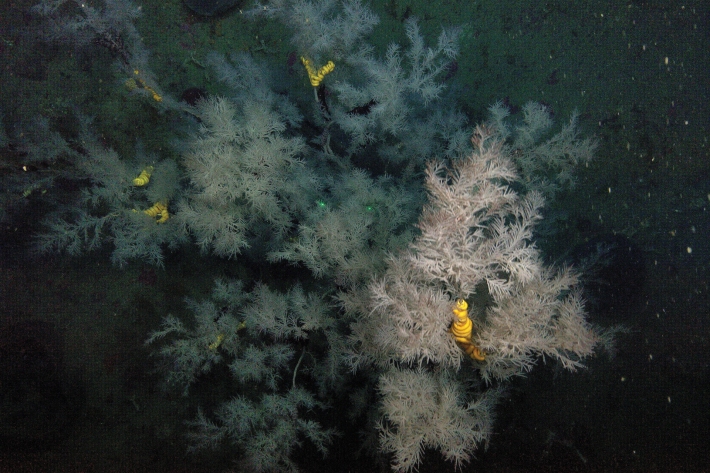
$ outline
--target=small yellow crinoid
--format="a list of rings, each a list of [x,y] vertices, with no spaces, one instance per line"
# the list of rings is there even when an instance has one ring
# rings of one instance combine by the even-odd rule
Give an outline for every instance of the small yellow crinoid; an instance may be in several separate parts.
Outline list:
[[[472,342],[473,323],[468,316],[468,303],[463,299],[457,299],[456,304],[452,310],[455,319],[450,328],[450,330],[456,342],[464,351],[468,355],[473,359],[480,361],[485,361],[485,355],[481,349],[475,346]]]
[[[133,179],[133,185],[138,186],[144,186],[148,184],[153,171],[153,166],[147,166],[137,177]]]
[[[167,206],[167,201],[165,202],[158,202],[150,208],[143,211],[147,215],[154,218],[157,218],[156,223],[165,223],[169,218],[169,212]]]
[[[334,61],[329,61],[323,66],[317,70],[313,67],[310,60],[302,56],[301,55],[301,59],[302,63],[306,69],[309,77],[310,82],[313,87],[318,87],[325,76],[334,70],[335,66]]]

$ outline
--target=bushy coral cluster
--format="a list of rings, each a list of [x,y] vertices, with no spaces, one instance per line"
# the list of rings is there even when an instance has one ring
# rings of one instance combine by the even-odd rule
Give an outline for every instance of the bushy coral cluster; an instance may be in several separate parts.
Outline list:
[[[71,178],[83,189],[49,216],[37,246],[42,250],[77,254],[110,245],[117,265],[135,258],[161,265],[164,253],[192,243],[210,255],[247,263],[263,279],[217,280],[210,299],[188,301],[191,316],[165,315],[163,325],[147,341],[159,355],[167,383],[187,396],[199,383],[222,383],[210,410],[199,410],[189,434],[194,449],[232,446],[247,471],[296,471],[295,451],[306,440],[325,455],[337,429],[348,430],[347,419],[322,414],[356,390],[367,400],[357,413],[378,437],[396,472],[416,470],[427,450],[435,449],[458,467],[491,437],[495,405],[502,391],[486,382],[503,382],[532,368],[540,356],[573,370],[591,353],[598,337],[587,323],[576,273],[547,266],[534,242],[545,197],[570,184],[573,167],[590,159],[594,142],[578,139],[575,116],[561,132],[546,139],[552,120],[539,103],[526,106],[522,123],[512,126],[501,104],[492,107],[489,125],[476,128],[471,146],[468,118],[457,109],[455,97],[447,95],[445,77],[458,53],[459,29],[446,27],[430,47],[412,17],[403,22],[407,45],[391,44],[379,56],[366,40],[379,19],[358,0],[281,0],[257,5],[243,15],[283,23],[304,66],[297,79],[284,78],[272,64],[248,54],[211,53],[204,61],[223,92],[190,105],[178,102],[160,89],[132,21],[136,14],[129,2],[105,1],[104,8],[86,7],[70,17],[62,17],[61,2],[45,0],[36,8],[48,19],[54,39],[110,48],[129,80],[120,91],[147,96],[141,103],[182,124],[163,140],[177,145],[161,159],[142,152],[137,143],[135,156],[121,155],[100,141],[88,120],[83,119],[77,147],[60,136],[53,141],[71,160]],[[226,381],[207,376],[219,369]]]

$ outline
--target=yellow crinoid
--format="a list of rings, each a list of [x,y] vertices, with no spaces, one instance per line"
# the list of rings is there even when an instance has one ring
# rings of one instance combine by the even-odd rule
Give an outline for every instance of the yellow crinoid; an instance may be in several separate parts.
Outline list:
[[[158,92],[147,84],[145,80],[140,77],[141,71],[134,69],[134,77],[129,79],[124,82],[124,84],[130,92],[138,88],[141,88],[149,92],[154,100],[157,102],[161,102],[163,98]]]
[[[325,76],[334,70],[335,66],[334,61],[328,61],[325,65],[320,68],[316,70],[312,65],[310,60],[302,56],[300,57],[301,61],[307,71],[311,85],[314,87],[318,87]]]
[[[144,186],[148,184],[153,171],[153,166],[147,166],[137,177],[133,179],[133,186]]]
[[[463,299],[457,299],[456,304],[452,310],[455,319],[450,328],[450,331],[458,345],[473,359],[480,361],[485,361],[485,355],[483,351],[472,343],[472,336],[473,324],[468,315],[468,303]]]
[[[169,218],[169,214],[167,206],[167,201],[155,203],[152,207],[143,211],[143,212],[149,216],[157,219],[156,222],[159,223],[165,223]]]

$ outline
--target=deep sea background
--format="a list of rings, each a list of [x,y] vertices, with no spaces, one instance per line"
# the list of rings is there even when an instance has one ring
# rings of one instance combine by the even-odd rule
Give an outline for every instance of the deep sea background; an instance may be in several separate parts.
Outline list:
[[[545,242],[550,253],[601,239],[618,239],[621,250],[612,272],[595,288],[599,297],[591,303],[593,323],[623,323],[632,330],[620,338],[616,358],[594,357],[580,373],[559,372],[541,362],[528,377],[513,380],[509,396],[500,404],[492,442],[464,471],[511,472],[710,472],[710,174],[709,137],[710,8],[705,0],[677,1],[382,0],[367,2],[381,18],[371,41],[381,52],[390,41],[404,42],[403,19],[415,15],[426,38],[434,41],[442,25],[464,26],[457,71],[447,81],[472,123],[484,119],[486,107],[500,98],[517,107],[532,99],[550,105],[559,126],[576,107],[583,135],[596,135],[601,142],[594,161],[578,172],[578,186],[550,205],[559,222],[556,237]],[[191,246],[167,256],[164,270],[134,262],[123,268],[112,267],[107,251],[77,257],[28,258],[25,251],[43,213],[42,206],[29,203],[22,214],[3,222],[0,231],[0,380],[4,407],[0,408],[0,472],[217,472],[233,468],[229,452],[185,454],[184,421],[193,418],[201,395],[199,388],[188,399],[159,389],[160,376],[143,341],[167,313],[186,314],[184,298],[207,295],[216,275],[259,277],[253,267],[203,256]],[[172,125],[139,100],[127,99],[115,75],[110,54],[29,43],[20,32],[35,22],[27,12],[35,0],[5,0],[0,3],[0,104],[6,127],[40,114],[59,124],[75,105],[94,117],[103,139],[121,154],[132,154],[137,137],[151,150]],[[165,91],[177,97],[190,86],[219,92],[201,62],[207,51],[248,51],[285,69],[290,47],[280,24],[246,21],[237,8],[217,18],[198,18],[176,0],[140,0],[143,13],[137,25],[151,54],[150,64]],[[360,445],[343,437],[324,462],[304,451],[300,460],[306,472],[378,472],[375,462],[355,455]],[[434,454],[419,468],[421,472],[454,471]]]

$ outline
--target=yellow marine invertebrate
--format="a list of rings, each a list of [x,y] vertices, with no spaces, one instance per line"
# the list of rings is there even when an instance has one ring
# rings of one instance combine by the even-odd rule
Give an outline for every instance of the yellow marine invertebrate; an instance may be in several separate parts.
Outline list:
[[[215,341],[208,345],[208,349],[212,350],[213,351],[215,350],[221,345],[225,338],[225,334],[223,333],[219,333],[216,338]],[[244,330],[246,327],[246,322],[242,320],[237,327],[237,332]]]
[[[148,184],[153,171],[153,166],[148,166],[139,174],[140,175],[133,180],[133,185],[138,186],[144,186]]]
[[[335,66],[334,61],[328,61],[328,63],[317,70],[313,66],[309,60],[301,55],[301,61],[307,71],[311,85],[314,87],[318,87],[325,76],[334,70]]]
[[[143,211],[146,214],[151,217],[157,218],[156,223],[165,223],[169,218],[169,214],[167,206],[167,201],[163,202],[158,202],[150,208]]]
[[[485,361],[485,355],[482,350],[474,345],[471,340],[472,336],[473,324],[468,315],[468,303],[463,299],[457,299],[455,307],[452,309],[455,319],[451,326],[450,330],[457,344],[473,359],[480,361]]]
[[[157,91],[151,87],[139,76],[141,72],[137,69],[133,70],[135,77],[127,79],[124,83],[128,90],[132,91],[140,87],[144,89],[150,93],[153,99],[157,102],[161,102],[163,99],[161,95]]]
[[[222,343],[225,337],[225,334],[221,333],[219,334],[218,334],[215,341],[208,345],[208,349],[213,351],[217,349]]]

